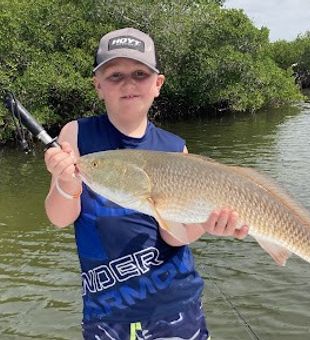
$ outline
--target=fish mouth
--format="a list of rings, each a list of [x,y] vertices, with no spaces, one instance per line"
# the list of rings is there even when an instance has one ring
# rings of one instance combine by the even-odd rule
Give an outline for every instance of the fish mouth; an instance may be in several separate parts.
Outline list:
[[[79,179],[83,181],[84,183],[87,182],[87,176],[83,171],[80,166],[79,163],[76,163],[75,166],[74,176]]]

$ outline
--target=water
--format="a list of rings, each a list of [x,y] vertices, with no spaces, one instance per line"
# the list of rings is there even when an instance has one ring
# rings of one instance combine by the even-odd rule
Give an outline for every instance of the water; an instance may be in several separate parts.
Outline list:
[[[1,233],[0,246],[0,339],[80,339],[80,316],[81,305],[80,301],[79,268],[75,251],[72,229],[58,230],[51,226],[44,214],[44,199],[48,189],[49,176],[44,169],[41,154],[33,155],[26,155],[15,150],[1,150],[0,155],[0,185],[1,189],[0,200],[0,229]]]
[[[60,231],[51,226],[44,213],[44,199],[48,189],[49,177],[43,165],[42,154],[38,149],[35,155],[26,155],[13,149],[2,149],[0,153],[0,231],[0,339],[81,339],[80,331],[81,307],[79,266],[76,254],[72,227]],[[271,258],[249,237],[243,241],[205,236],[192,246],[198,268],[206,283],[203,300],[213,340],[254,339],[238,313],[243,317],[260,339],[269,340],[310,340],[310,277],[309,264],[293,255],[284,268],[276,266]],[[242,164],[264,171],[281,183],[301,202],[310,210],[310,136],[308,130],[310,123],[310,105],[306,103],[295,107],[261,112],[255,115],[238,115],[215,120],[204,120],[173,123],[162,126],[183,136],[187,141],[188,149],[192,152],[209,156],[226,163]]]

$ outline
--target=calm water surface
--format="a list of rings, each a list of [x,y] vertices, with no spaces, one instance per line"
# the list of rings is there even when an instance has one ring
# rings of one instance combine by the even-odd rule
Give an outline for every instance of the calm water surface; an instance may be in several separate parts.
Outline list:
[[[43,204],[49,183],[49,176],[45,170],[40,150],[33,155],[25,155],[17,150],[3,149],[0,153],[0,313],[0,339],[81,339],[80,331],[81,307],[79,265],[77,259],[72,228],[57,230],[50,224],[45,216]],[[269,256],[249,237],[243,241],[215,238],[206,236],[192,246],[198,267],[206,285],[203,300],[208,322],[213,335],[213,340],[242,340],[253,339],[276,340],[310,340],[310,265],[293,255],[284,268],[277,267]],[[184,137],[191,152],[206,155],[226,163],[241,164],[259,169],[277,180],[310,210],[310,104],[305,103],[296,107],[262,112],[255,115],[241,115],[214,120],[201,120],[194,122],[183,122],[163,125],[168,129]],[[256,333],[256,337],[249,332],[249,326]]]

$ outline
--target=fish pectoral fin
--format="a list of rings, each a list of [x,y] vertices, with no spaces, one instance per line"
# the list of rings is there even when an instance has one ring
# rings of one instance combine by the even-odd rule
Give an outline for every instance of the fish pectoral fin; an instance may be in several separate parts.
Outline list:
[[[162,220],[166,227],[165,230],[174,238],[183,244],[189,244],[188,231],[187,233],[186,227],[184,224],[176,222],[166,220]]]
[[[180,242],[184,244],[190,244],[187,231],[185,225],[181,223],[165,220],[162,218],[156,207],[152,198],[148,198],[149,205],[153,213],[153,215],[161,228],[168,232],[170,235]]]
[[[292,253],[288,250],[282,246],[281,246],[263,238],[255,237],[256,240],[259,244],[274,260],[279,266],[285,266],[287,260],[291,255]]]

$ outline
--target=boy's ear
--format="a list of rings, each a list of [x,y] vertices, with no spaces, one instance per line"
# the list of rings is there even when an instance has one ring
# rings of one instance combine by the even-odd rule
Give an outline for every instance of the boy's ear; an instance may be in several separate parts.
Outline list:
[[[164,84],[165,80],[165,76],[163,74],[159,74],[157,78],[157,86],[161,86],[160,87]]]
[[[97,78],[98,77],[94,76],[93,76],[92,80],[93,78],[93,83],[96,90],[99,89],[100,89],[100,83]]]
[[[100,89],[101,91],[101,84],[99,80],[96,76],[93,76],[93,83],[96,91],[99,98],[99,99],[103,99],[102,96]]]
[[[159,75],[158,76],[156,81],[156,85],[158,93],[157,93],[156,97],[158,97],[160,93],[160,90],[163,85],[165,81],[165,76],[161,74]]]

